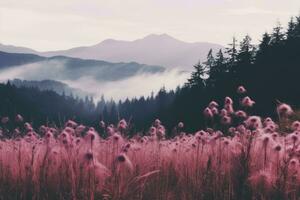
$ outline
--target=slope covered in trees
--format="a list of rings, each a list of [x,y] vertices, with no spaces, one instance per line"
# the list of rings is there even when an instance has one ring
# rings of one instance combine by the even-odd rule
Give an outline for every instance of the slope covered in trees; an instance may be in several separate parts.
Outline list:
[[[251,112],[266,115],[275,115],[274,108],[278,102],[286,102],[296,107],[300,107],[300,89],[297,82],[300,71],[300,16],[291,19],[286,30],[278,24],[271,33],[264,33],[258,46],[253,44],[249,35],[245,36],[239,43],[234,37],[225,52],[218,51],[215,56],[214,52],[210,51],[205,62],[200,62],[195,65],[195,69],[185,86],[169,92],[162,88],[158,94],[146,98],[142,97],[138,99],[126,100],[122,102],[106,101],[102,98],[95,106],[91,98],[81,100],[71,97],[61,96],[51,92],[42,92],[31,89],[20,89],[7,85],[0,85],[1,115],[6,115],[20,113],[35,123],[42,123],[46,120],[60,123],[65,118],[75,119],[79,122],[93,125],[103,120],[109,123],[114,123],[123,118],[129,121],[135,130],[142,130],[147,127],[157,118],[164,122],[168,131],[180,121],[184,121],[188,131],[193,131],[208,125],[201,113],[208,103],[213,99],[221,103],[225,96],[236,96],[236,87],[242,84],[247,88],[248,92],[257,102]],[[235,102],[240,102],[238,96]]]

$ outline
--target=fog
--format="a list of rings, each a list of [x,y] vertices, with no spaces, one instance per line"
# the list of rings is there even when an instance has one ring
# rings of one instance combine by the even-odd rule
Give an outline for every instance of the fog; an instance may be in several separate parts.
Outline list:
[[[0,81],[6,81],[10,79],[14,79],[17,78],[27,80],[43,80],[48,79],[57,80],[61,79],[65,76],[64,73],[64,62],[60,61],[61,62],[55,61],[43,61],[41,62],[34,63],[18,66],[12,67],[0,71]]]
[[[149,96],[153,91],[155,95],[163,86],[167,90],[176,89],[177,86],[184,84],[189,76],[189,72],[181,72],[175,69],[161,73],[151,74],[139,74],[135,76],[131,77],[127,79],[117,81],[103,82],[98,81],[91,77],[83,77],[77,80],[72,81],[68,80],[62,81],[63,82],[74,88],[78,88],[93,94],[97,101],[101,96],[103,94],[107,100],[108,99],[112,98],[115,100],[124,100],[128,97],[129,98],[144,96]]]
[[[139,73],[128,78],[115,81],[107,81],[99,80],[93,76],[83,74],[78,78],[72,79],[70,75],[65,72],[63,63],[53,61],[50,66],[48,61],[47,66],[44,62],[25,65],[11,68],[0,71],[0,81],[3,82],[14,79],[31,80],[56,80],[67,84],[72,88],[79,89],[93,95],[96,100],[100,99],[101,95],[105,95],[105,99],[124,100],[127,98],[131,98],[143,96],[149,96],[153,91],[155,95],[163,86],[167,90],[176,89],[176,87],[185,83],[190,74],[189,72],[183,72],[176,69],[170,70],[160,73]],[[91,75],[91,72],[87,73]]]

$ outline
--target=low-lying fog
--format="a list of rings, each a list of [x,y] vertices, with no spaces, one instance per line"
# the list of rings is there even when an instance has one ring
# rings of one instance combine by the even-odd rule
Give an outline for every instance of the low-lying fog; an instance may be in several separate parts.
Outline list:
[[[95,101],[100,98],[103,93],[106,99],[123,100],[129,98],[144,96],[149,96],[152,92],[156,93],[164,86],[167,90],[176,89],[176,87],[185,83],[190,74],[189,72],[183,72],[176,69],[166,71],[159,73],[138,73],[135,75],[124,79],[113,81],[107,81],[99,80],[94,76],[92,72],[85,73],[78,78],[74,78],[69,74],[65,74],[63,63],[52,63],[51,67],[47,67],[36,64],[30,64],[11,68],[0,71],[0,79],[2,82],[13,79],[34,80],[46,80],[46,79],[59,81],[68,84],[70,87],[80,89],[94,95]]]
[[[153,91],[155,95],[163,86],[168,90],[175,89],[177,86],[185,83],[190,73],[184,72],[180,72],[177,70],[173,70],[169,71],[166,71],[162,73],[150,74],[140,74],[123,80],[106,82],[100,82],[90,77],[83,77],[77,80],[71,81],[62,81],[74,88],[78,88],[93,94],[98,99],[103,93],[107,100],[110,97],[116,100],[123,100],[129,98],[144,96],[149,96]]]

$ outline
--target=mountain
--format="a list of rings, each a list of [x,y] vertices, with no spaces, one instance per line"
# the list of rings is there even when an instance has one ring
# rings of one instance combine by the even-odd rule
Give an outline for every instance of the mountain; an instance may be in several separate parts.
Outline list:
[[[114,63],[97,60],[73,58],[64,56],[44,57],[31,54],[21,54],[0,52],[0,70],[1,68],[0,78],[4,79],[19,78],[29,80],[40,80],[51,79],[60,81],[61,80],[68,80],[75,81],[82,78],[91,79],[99,81],[114,81],[128,78],[141,73],[156,73],[163,72],[165,69],[159,66],[140,64],[135,62],[125,63],[124,62],[118,63]]]
[[[0,51],[11,53],[19,53],[34,54],[39,54],[39,52],[29,48],[16,46],[10,45],[5,45],[0,43]]]
[[[82,47],[78,47],[66,50],[43,52],[38,52],[32,49],[21,47],[12,46],[0,44],[0,51],[12,53],[25,53],[34,54],[47,57],[60,56],[65,56],[84,59],[103,60],[110,62],[134,62],[146,64],[163,66],[168,68],[181,67],[182,69],[191,70],[193,65],[197,63],[199,60],[204,61],[209,50],[212,49],[216,53],[219,49],[223,49],[224,47],[217,44],[205,42],[197,42],[191,43],[182,41],[174,38],[166,34],[152,34],[143,38],[132,41],[126,41],[110,39],[105,40],[95,45]]]
[[[49,56],[61,55],[86,59],[98,59],[113,62],[130,62],[134,61],[139,63],[143,63],[151,65],[158,65],[170,68],[173,67],[182,67],[186,69],[191,69],[194,64],[201,60],[205,60],[207,54],[210,48],[215,52],[224,47],[217,44],[202,42],[189,43],[178,40],[166,34],[156,35],[154,33],[143,38],[132,41],[124,41],[111,39],[105,40],[98,44],[92,46],[72,48],[68,50],[45,52],[40,55]]]
[[[72,96],[70,95],[76,96],[80,98],[83,98],[87,96],[92,96],[92,94],[90,94],[79,89],[77,89],[70,87],[66,84],[58,81],[52,80],[44,80],[38,81],[30,80],[12,79],[14,80],[9,80],[10,84],[14,85],[19,88],[25,87],[28,88],[36,88],[42,91],[53,91],[61,95],[64,94],[68,96]]]
[[[23,65],[25,64],[37,62],[45,60],[45,58],[43,57],[32,54],[14,53],[9,53],[0,51],[0,69],[2,69],[13,66]]]

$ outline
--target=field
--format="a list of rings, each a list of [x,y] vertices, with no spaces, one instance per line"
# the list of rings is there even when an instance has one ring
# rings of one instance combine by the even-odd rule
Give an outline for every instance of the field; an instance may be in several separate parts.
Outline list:
[[[106,125],[102,120],[99,124],[105,131],[105,135],[100,135],[91,127],[86,127],[70,120],[61,128],[41,126],[37,131],[18,114],[14,120],[21,124],[19,128],[12,130],[6,129],[6,124],[10,119],[3,117],[1,121],[3,138],[0,142],[0,199],[79,199],[136,200],[140,199],[151,200],[210,200],[231,199],[235,200],[248,199],[286,199],[297,200],[300,196],[300,169],[299,165],[300,151],[300,121],[293,120],[295,114],[290,105],[279,103],[277,109],[278,117],[274,120],[257,116],[248,116],[247,111],[256,103],[250,98],[245,95],[246,89],[240,85],[237,91],[238,100],[240,105],[234,108],[234,102],[230,97],[226,97],[222,107],[216,102],[212,101],[204,111],[209,128],[192,134],[184,132],[184,123],[180,122],[176,128],[177,135],[171,138],[166,137],[166,131],[162,123],[157,118],[147,133],[128,138],[126,134],[129,125],[123,119],[116,125]]]

